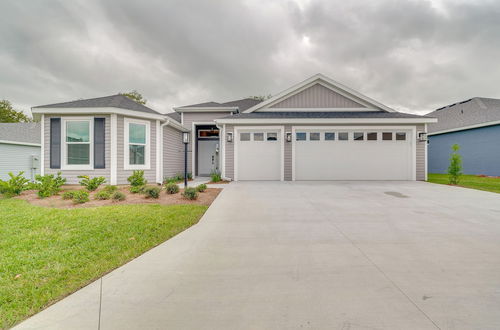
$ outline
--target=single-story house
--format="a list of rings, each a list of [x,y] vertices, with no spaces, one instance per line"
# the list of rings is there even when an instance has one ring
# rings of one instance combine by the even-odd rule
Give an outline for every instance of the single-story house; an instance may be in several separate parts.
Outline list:
[[[5,180],[9,179],[8,173],[11,172],[16,175],[20,172],[24,171],[24,177],[34,180],[35,175],[40,173],[40,169],[41,131],[39,123],[0,123],[0,179]]]
[[[429,124],[429,173],[447,173],[452,144],[459,144],[463,162],[463,173],[470,174],[496,176],[500,176],[500,99],[476,97],[440,108],[428,115],[438,118],[438,122]]]
[[[76,176],[82,174],[105,176],[112,183],[123,184],[134,169],[144,169],[150,182],[161,182],[163,177],[183,171],[184,159],[183,132],[190,132],[191,136],[188,149],[188,169],[195,176],[204,176],[219,170],[224,178],[230,180],[426,180],[426,138],[427,124],[436,122],[435,118],[398,112],[321,74],[318,74],[264,101],[245,99],[222,103],[208,102],[174,108],[175,113],[164,115],[121,95],[34,107],[33,114],[42,118],[42,172],[49,173],[60,171],[72,182],[76,182]]]

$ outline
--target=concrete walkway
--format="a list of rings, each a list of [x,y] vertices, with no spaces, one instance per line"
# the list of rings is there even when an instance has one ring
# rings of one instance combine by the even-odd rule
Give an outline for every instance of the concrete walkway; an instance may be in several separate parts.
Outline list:
[[[18,329],[218,329],[500,329],[500,195],[491,193],[419,182],[334,182],[328,183],[248,182],[229,184],[207,212],[200,223],[56,304],[21,324]]]

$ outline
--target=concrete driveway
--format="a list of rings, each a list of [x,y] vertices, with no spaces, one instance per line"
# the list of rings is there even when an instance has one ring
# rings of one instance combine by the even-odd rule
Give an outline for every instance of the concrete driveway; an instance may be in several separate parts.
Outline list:
[[[21,324],[18,328],[77,329],[126,329],[427,329],[500,329],[500,194],[418,182],[294,182],[247,182],[230,184],[210,208],[200,223]]]

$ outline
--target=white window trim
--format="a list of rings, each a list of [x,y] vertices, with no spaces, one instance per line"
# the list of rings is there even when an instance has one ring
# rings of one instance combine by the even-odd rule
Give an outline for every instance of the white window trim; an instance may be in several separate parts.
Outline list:
[[[61,169],[64,170],[94,170],[94,117],[69,117],[67,118],[62,118],[61,121],[62,128],[61,141],[61,156],[62,160]],[[89,145],[90,143],[89,152],[89,165],[74,165],[68,164],[67,159],[67,153],[66,130],[67,123],[73,121],[89,121]]]
[[[124,170],[150,170],[151,166],[150,162],[151,142],[150,135],[151,125],[150,121],[141,120],[129,118],[124,118]],[[146,125],[146,133],[145,156],[145,165],[131,165],[129,162],[129,155],[130,157],[129,148],[129,126],[131,123],[138,124]]]

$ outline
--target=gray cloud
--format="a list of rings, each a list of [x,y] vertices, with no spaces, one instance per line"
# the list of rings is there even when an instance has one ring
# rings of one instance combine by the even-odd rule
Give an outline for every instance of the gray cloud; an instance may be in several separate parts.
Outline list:
[[[321,72],[396,109],[422,113],[453,102],[475,96],[500,97],[500,67],[497,63],[500,56],[500,4],[496,1],[407,1],[385,0],[376,1],[286,0],[281,1],[247,0],[237,1],[87,0],[73,1],[51,0],[26,2],[7,0],[0,3],[3,18],[0,22],[0,98],[10,99],[17,107],[27,111],[31,106],[81,98],[101,96],[136,89],[143,93],[153,108],[163,112],[170,111],[172,106],[212,100],[221,101],[252,95],[275,93],[317,72]]]

